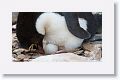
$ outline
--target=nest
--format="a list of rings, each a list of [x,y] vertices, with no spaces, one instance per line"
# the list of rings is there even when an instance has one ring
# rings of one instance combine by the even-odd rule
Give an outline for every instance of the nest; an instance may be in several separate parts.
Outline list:
[[[29,50],[29,49],[20,48],[19,46],[19,42],[16,36],[16,30],[15,25],[13,25],[12,30],[12,51],[13,61],[16,62],[29,62],[36,59],[37,58],[42,56],[46,56],[46,57],[49,55],[42,54],[36,49]],[[83,43],[81,47],[77,49],[72,53],[69,54],[73,54],[79,58],[79,57],[82,58],[82,57],[87,59],[86,62],[89,58],[90,61],[100,61],[102,57],[102,42],[101,40],[99,41],[90,41]],[[94,38],[102,37],[101,34],[96,34]],[[68,61],[72,61],[73,57],[71,60],[69,59],[70,60]],[[82,60],[80,59],[78,60],[76,61],[78,61]],[[56,54],[53,55],[56,56],[56,55],[59,56]],[[62,53],[60,54],[64,56]],[[58,60],[59,62],[59,58],[57,58]],[[51,58],[53,58],[52,56]]]

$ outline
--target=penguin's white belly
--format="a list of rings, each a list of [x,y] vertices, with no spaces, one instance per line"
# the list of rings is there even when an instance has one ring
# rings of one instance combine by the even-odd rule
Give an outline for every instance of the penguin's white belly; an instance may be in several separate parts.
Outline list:
[[[43,13],[43,15],[41,15],[37,21],[37,22],[41,24],[36,24],[36,28],[38,32],[42,34],[46,34],[45,35],[43,42],[44,45],[43,46],[44,49],[46,54],[52,54],[52,51],[54,54],[57,50],[58,52],[59,47],[62,46],[64,47],[64,50],[68,50],[66,51],[72,50],[79,47],[82,43],[83,41],[83,39],[78,38],[72,34],[71,34],[67,28],[66,22],[64,17],[58,14],[54,13]],[[42,33],[40,32],[42,31],[44,33]],[[42,30],[46,30],[45,31],[45,33],[44,31]],[[40,23],[43,22],[45,23]],[[37,26],[38,25],[40,26]]]

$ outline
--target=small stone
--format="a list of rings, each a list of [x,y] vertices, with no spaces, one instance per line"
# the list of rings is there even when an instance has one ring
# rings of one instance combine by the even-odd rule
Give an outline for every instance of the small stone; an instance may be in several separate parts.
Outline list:
[[[86,57],[90,57],[91,55],[90,51],[84,51],[84,56]]]
[[[17,49],[16,49],[12,52],[15,53],[18,55],[22,53],[27,53],[29,50],[21,48]]]
[[[90,43],[84,43],[83,45],[83,49],[89,51],[93,50],[94,45]]]
[[[102,51],[99,47],[98,51],[95,56],[95,59],[100,61],[100,60],[102,57]]]
[[[17,39],[13,39],[12,42],[12,48],[15,49],[19,48],[19,43]]]
[[[25,55],[23,54],[21,54],[17,56],[18,61],[19,60],[23,60],[25,57]]]
[[[17,54],[12,54],[12,57],[15,58],[17,57]]]
[[[74,52],[74,54],[81,55],[79,54],[83,54],[83,52],[85,51],[82,50]]]
[[[99,48],[94,48],[94,50],[92,51],[84,51],[84,56],[86,57],[90,57],[91,60],[100,60],[102,57],[102,50]]]
[[[31,57],[32,56],[26,55],[25,56],[24,61],[29,61]]]

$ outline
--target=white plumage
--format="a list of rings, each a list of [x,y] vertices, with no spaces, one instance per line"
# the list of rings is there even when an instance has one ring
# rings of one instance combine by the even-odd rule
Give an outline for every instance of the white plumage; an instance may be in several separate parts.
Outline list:
[[[60,50],[61,50],[60,48],[62,47],[62,51],[72,51],[79,47],[82,44],[83,40],[83,39],[78,38],[72,34],[71,34],[67,28],[66,22],[64,16],[62,16],[56,13],[44,13],[42,14],[38,17],[38,18],[36,22],[36,28],[38,32],[39,33],[45,35],[43,42],[43,47],[46,54],[54,54],[58,52]],[[79,23],[82,28],[86,30],[87,28],[87,21],[81,18],[77,19],[79,20]]]

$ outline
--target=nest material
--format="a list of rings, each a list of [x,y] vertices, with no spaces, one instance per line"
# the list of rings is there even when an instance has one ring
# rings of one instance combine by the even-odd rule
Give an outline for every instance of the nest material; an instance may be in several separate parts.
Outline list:
[[[14,27],[12,28],[15,28],[11,30],[13,30],[12,37],[13,35],[12,44],[12,51],[13,61],[18,62],[23,62],[28,61],[26,62],[33,61],[31,60],[38,58],[36,57],[47,56],[39,53],[40,51],[36,49],[28,50],[30,49],[24,49],[19,47],[19,42],[16,36],[15,27],[15,25],[13,25]],[[80,57],[85,57],[89,59],[94,61],[95,60],[100,61],[102,57],[102,41],[91,41],[93,42],[89,42],[83,43],[83,44],[80,48],[76,49],[76,51],[71,54],[74,54]],[[54,55],[56,55],[55,53]]]

